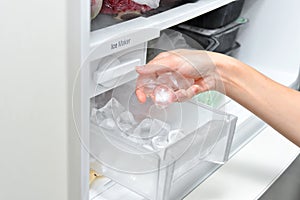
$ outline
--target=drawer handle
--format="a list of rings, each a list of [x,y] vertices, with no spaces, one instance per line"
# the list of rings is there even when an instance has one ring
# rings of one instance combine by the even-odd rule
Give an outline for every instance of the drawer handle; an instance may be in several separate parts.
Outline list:
[[[120,64],[120,65],[110,68],[104,71],[98,71],[94,73],[94,79],[98,85],[115,79],[124,75],[130,72],[134,71],[136,66],[141,65],[141,60],[139,59],[134,59]]]

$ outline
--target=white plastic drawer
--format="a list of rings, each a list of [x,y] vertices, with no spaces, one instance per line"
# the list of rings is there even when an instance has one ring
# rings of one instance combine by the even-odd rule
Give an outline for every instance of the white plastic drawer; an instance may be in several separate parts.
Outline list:
[[[90,152],[92,157],[96,160],[98,164],[91,166],[97,171],[107,177],[142,196],[147,199],[154,200],[174,200],[179,190],[187,190],[184,187],[191,187],[195,184],[195,178],[189,178],[191,174],[199,179],[204,175],[199,169],[208,163],[222,164],[227,161],[235,129],[236,117],[192,102],[186,102],[182,103],[175,103],[171,105],[166,109],[160,112],[156,112],[152,116],[169,124],[172,129],[182,129],[186,135],[177,142],[171,144],[165,148],[155,151],[151,151],[126,138],[122,132],[118,129],[109,131],[91,123],[90,144]],[[125,93],[134,94],[134,87],[130,84],[124,84],[118,88]],[[141,110],[136,107],[132,111],[136,118],[140,118],[145,113],[150,113],[146,110]],[[126,95],[120,95],[118,101],[124,104],[131,104],[130,98],[126,99]],[[180,183],[186,183],[184,186]]]

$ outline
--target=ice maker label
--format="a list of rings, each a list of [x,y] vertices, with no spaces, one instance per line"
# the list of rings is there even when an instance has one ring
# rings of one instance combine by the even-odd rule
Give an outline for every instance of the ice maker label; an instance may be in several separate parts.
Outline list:
[[[131,41],[131,39],[123,39],[125,40],[121,40],[115,43],[113,43],[111,44],[111,48],[112,50],[115,49],[125,46],[126,46],[130,45]]]

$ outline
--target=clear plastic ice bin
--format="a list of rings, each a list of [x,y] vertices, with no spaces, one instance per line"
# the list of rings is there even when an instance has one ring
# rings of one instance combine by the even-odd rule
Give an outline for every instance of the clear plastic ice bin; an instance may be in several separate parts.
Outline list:
[[[108,131],[92,123],[90,129],[90,150],[91,156],[98,162],[92,166],[95,170],[114,181],[149,200],[170,200],[179,199],[178,192],[186,190],[190,187],[194,187],[198,176],[203,176],[203,172],[201,172],[201,166],[211,163],[222,164],[227,161],[233,137],[235,131],[236,117],[232,115],[219,111],[213,109],[197,103],[191,101],[180,103],[174,103],[160,112],[154,112],[151,117],[162,120],[170,125],[172,129],[180,129],[184,131],[184,137],[178,141],[169,145],[165,148],[153,151],[136,144],[122,136],[124,134],[113,131]],[[125,84],[121,86],[129,94],[134,94],[134,87]],[[116,99],[120,102],[129,105],[131,100],[122,97]],[[141,110],[136,108],[131,110],[136,118],[137,114],[141,114]],[[150,113],[144,110],[143,113]]]

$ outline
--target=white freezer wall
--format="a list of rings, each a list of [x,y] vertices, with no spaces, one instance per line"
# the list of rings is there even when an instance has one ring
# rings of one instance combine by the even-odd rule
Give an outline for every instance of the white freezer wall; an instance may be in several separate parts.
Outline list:
[[[74,68],[78,63],[76,55],[80,55],[79,36],[71,35],[76,32],[75,28],[80,28],[80,22],[79,2],[75,4],[70,0],[53,0],[49,1],[29,0],[27,1],[0,1],[0,114],[0,199],[21,200],[60,200],[73,199],[72,194],[80,199],[80,184],[76,183],[79,187],[74,187],[74,191],[70,192],[68,181],[72,180],[70,176],[71,172],[68,164],[73,157],[67,155],[71,153],[79,161],[78,152],[70,153],[74,145],[79,146],[72,127],[70,104],[71,78],[74,74]],[[72,56],[72,62],[68,59]]]
[[[272,70],[281,71],[283,76],[287,73],[294,73],[296,79],[298,70],[300,66],[300,1],[296,0],[275,1],[273,0],[246,0],[242,15],[250,19],[250,21],[246,28],[241,31],[238,40],[242,45],[242,46],[239,52],[238,58],[247,63],[257,68],[264,73],[268,74]],[[278,77],[271,77],[276,79]]]

